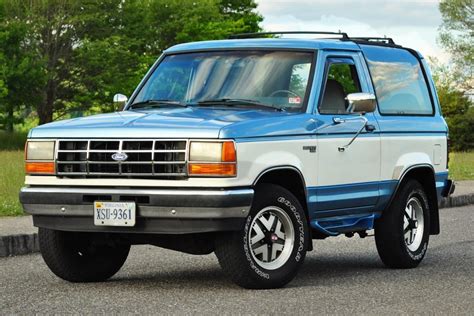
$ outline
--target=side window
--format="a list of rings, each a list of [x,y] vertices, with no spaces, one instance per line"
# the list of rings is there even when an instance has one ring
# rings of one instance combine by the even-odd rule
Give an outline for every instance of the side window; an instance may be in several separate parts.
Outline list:
[[[408,51],[403,49],[372,47],[367,46],[363,48],[368,64],[378,101],[380,113],[392,115],[429,115],[433,114],[433,108],[427,84],[418,59]]]
[[[330,63],[327,71],[323,97],[318,111],[323,114],[342,114],[347,113],[348,104],[345,98],[349,93],[361,92],[359,79],[356,68],[352,61],[348,60],[345,62],[336,62]]]

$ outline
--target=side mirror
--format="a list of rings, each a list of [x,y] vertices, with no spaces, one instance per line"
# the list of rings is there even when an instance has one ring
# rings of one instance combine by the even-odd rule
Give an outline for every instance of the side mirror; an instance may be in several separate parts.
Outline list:
[[[122,110],[126,103],[127,103],[128,99],[128,97],[122,94],[115,94],[113,98],[113,101],[115,110]]]
[[[376,108],[376,98],[374,94],[368,93],[352,93],[347,95],[346,99],[349,104],[348,108],[348,112],[357,113],[367,113],[374,112]]]

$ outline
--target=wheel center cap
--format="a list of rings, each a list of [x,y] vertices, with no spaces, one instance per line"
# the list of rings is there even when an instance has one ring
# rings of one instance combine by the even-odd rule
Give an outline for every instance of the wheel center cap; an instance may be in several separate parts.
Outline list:
[[[276,242],[278,240],[278,236],[275,233],[269,232],[268,233],[265,239],[266,239],[266,243],[268,244],[272,244]]]

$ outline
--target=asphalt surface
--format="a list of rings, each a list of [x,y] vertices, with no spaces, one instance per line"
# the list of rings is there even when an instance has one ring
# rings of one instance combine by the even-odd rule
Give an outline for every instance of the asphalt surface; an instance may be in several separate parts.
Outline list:
[[[315,250],[309,254],[298,276],[286,288],[274,290],[249,290],[241,289],[225,279],[214,255],[202,256],[193,256],[149,246],[135,246],[122,270],[106,283],[74,284],[60,280],[49,271],[38,254],[6,258],[0,258],[0,314],[61,313],[95,314],[99,313],[194,314],[352,314],[356,313],[373,314],[474,314],[474,205],[464,207],[441,210],[442,234],[431,238],[427,255],[419,268],[408,270],[391,270],[384,267],[377,255],[374,239],[369,237],[365,239],[340,237],[314,242]]]

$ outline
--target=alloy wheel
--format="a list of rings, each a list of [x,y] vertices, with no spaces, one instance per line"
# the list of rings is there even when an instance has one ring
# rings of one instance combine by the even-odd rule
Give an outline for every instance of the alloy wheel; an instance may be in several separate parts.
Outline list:
[[[417,197],[413,197],[408,200],[404,212],[404,220],[403,229],[405,243],[409,250],[413,252],[417,250],[420,246],[423,238],[424,228],[424,222],[423,209],[422,205],[420,201]]]
[[[252,221],[249,232],[249,244],[254,261],[261,267],[268,270],[274,270],[279,268],[285,264],[290,257],[294,247],[295,233],[293,225],[289,216],[285,211],[278,207],[274,206],[270,206],[259,211]]]

